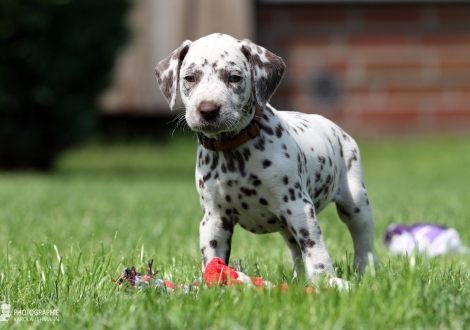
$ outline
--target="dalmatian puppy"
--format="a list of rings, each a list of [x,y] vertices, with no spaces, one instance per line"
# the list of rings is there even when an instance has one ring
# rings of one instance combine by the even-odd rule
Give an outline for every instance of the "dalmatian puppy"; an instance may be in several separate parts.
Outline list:
[[[316,216],[331,202],[335,202],[339,216],[349,229],[355,250],[354,263],[361,275],[370,257],[377,262],[372,246],[374,227],[372,211],[364,181],[359,151],[355,141],[338,126],[321,116],[276,110],[268,102],[282,79],[285,65],[281,58],[248,40],[238,40],[225,34],[212,34],[192,42],[188,40],[155,67],[159,88],[173,109],[179,88],[185,108],[185,119],[188,126],[199,135],[199,144],[197,153],[196,182],[203,214],[200,224],[200,247],[203,269],[213,257],[220,257],[227,265],[230,257],[232,235],[237,224],[254,234],[279,233],[289,248],[294,268],[294,278],[300,272],[302,259],[307,277],[314,283],[325,273],[335,279],[335,272]]]

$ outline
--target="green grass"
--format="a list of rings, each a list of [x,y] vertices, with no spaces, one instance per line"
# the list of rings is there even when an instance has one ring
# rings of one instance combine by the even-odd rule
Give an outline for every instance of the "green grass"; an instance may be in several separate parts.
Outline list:
[[[233,241],[232,258],[241,258],[249,275],[258,275],[275,283],[287,281],[291,288],[286,294],[274,291],[259,292],[248,288],[226,288],[201,289],[198,294],[164,293],[150,289],[132,292],[117,289],[112,280],[127,266],[143,267],[145,260],[154,259],[161,278],[187,283],[198,277],[200,264],[198,229],[201,212],[194,183],[195,139],[175,137],[170,145],[126,144],[106,146],[91,144],[69,152],[59,161],[57,173],[49,175],[33,173],[0,173],[0,301],[7,299],[13,310],[40,309],[59,309],[59,322],[0,322],[0,328],[47,328],[70,329],[80,328],[175,329],[183,328],[206,329],[428,329],[465,329],[470,325],[469,256],[450,256],[431,259],[420,257],[389,257],[381,244],[381,235],[390,223],[434,222],[457,228],[464,242],[470,245],[470,169],[470,137],[398,140],[360,141],[366,180],[376,219],[376,247],[382,266],[374,272],[368,270],[361,281],[351,271],[352,244],[347,230],[330,206],[319,217],[326,242],[339,274],[357,285],[349,292],[329,291],[310,296],[303,292],[304,281],[291,283],[292,270],[288,251],[278,234],[255,236],[237,227]]]

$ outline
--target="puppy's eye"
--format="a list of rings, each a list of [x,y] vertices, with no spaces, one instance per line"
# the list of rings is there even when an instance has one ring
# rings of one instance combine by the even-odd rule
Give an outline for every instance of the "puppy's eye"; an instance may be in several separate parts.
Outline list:
[[[229,82],[237,82],[241,80],[241,77],[236,75],[230,75],[229,78]]]
[[[194,76],[188,75],[189,76],[185,76],[184,79],[188,82],[195,82],[195,80]]]

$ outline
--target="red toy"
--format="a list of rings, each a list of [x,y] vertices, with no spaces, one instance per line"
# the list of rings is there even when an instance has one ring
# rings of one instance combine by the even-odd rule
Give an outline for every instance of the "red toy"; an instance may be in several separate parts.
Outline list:
[[[208,286],[211,287],[216,284],[228,286],[231,286],[235,284],[247,284],[262,288],[271,288],[272,284],[267,281],[263,281],[263,279],[259,277],[250,277],[243,273],[235,270],[228,266],[226,266],[223,260],[215,256],[209,263],[206,267],[204,273],[204,279]]]
[[[239,261],[235,259],[235,265],[239,271],[227,266],[222,259],[215,257],[207,265],[203,274],[203,278],[208,287],[212,287],[217,285],[222,286],[244,285],[253,286],[260,289],[271,289],[280,290],[283,294],[289,289],[288,285],[284,283],[274,286],[270,281],[265,281],[259,277],[251,277],[241,272],[241,265]],[[159,271],[152,272],[153,259],[151,262],[147,263],[148,271],[146,275],[137,272],[135,267],[129,268],[125,268],[123,274],[119,275],[119,279],[113,281],[121,284],[127,280],[132,288],[136,287],[140,288],[144,285],[149,286],[150,279],[154,277]],[[192,290],[197,290],[201,282],[201,278],[193,281],[192,286],[180,283],[175,286],[173,283],[167,280],[155,279],[154,284],[154,288],[158,288],[166,292],[170,293],[174,291],[175,287],[184,293],[188,293]],[[312,285],[304,289],[308,293],[316,293],[319,291]]]

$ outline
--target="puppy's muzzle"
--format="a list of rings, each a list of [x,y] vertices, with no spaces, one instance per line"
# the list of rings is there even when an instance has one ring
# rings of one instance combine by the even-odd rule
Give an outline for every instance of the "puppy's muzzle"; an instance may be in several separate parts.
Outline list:
[[[203,119],[207,121],[208,122],[214,122],[218,116],[220,112],[220,105],[210,102],[201,102],[198,107],[197,110]]]

